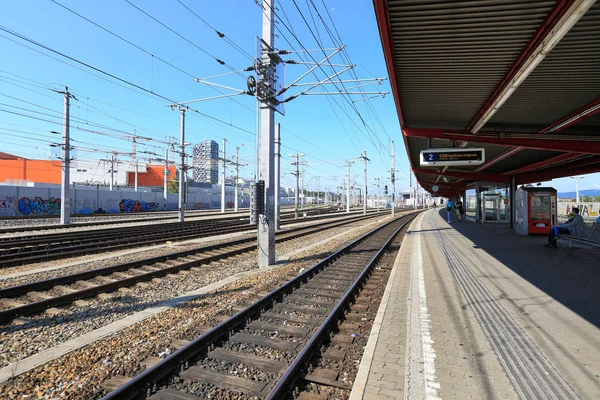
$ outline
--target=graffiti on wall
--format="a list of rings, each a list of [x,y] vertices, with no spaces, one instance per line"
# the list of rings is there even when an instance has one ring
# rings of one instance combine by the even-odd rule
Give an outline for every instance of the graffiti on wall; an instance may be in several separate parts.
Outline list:
[[[190,202],[186,203],[186,209],[191,210],[207,209],[210,208],[210,203],[193,202]]]
[[[583,203],[579,204],[573,203],[561,203],[559,202],[558,206],[559,214],[570,214],[573,207],[578,207],[580,211],[580,215],[584,217],[595,217],[599,216],[600,203]]]
[[[60,214],[61,198],[50,197],[49,199],[43,199],[40,197],[28,198],[30,197],[24,197],[18,200],[18,211],[23,215]]]
[[[138,200],[124,199],[119,203],[119,208],[121,212],[140,212],[153,211],[158,208],[159,204],[154,202],[147,202]]]
[[[15,202],[16,198],[15,196],[0,196],[0,209],[8,209],[13,207]]]

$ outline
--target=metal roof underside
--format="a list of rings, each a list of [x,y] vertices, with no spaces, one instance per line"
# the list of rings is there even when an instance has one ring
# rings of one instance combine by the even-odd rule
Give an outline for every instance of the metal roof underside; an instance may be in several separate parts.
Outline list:
[[[588,115],[555,131],[545,131],[600,101],[600,2],[594,3],[481,128],[479,135],[498,138],[513,137],[551,140],[555,147],[533,146],[515,149],[516,144],[493,139],[483,143],[473,140],[457,140],[458,136],[447,139],[441,133],[450,130],[472,138],[473,125],[503,86],[509,82],[520,61],[527,59],[538,45],[553,35],[562,15],[568,16],[579,2],[572,1],[497,0],[454,1],[373,0],[387,64],[410,161],[417,178],[425,189],[432,187],[430,181],[450,184],[445,191],[462,190],[476,181],[497,177],[499,182],[514,176],[521,184],[571,175],[600,171],[599,153],[594,150],[600,143],[600,113]],[[451,167],[441,176],[441,167],[419,167],[419,151],[430,148],[461,146],[486,148],[485,166]],[[590,141],[590,155],[575,147],[567,153],[559,145],[569,138],[573,141]],[[407,134],[412,128],[439,132],[433,136],[417,137]],[[488,174],[484,176],[461,177],[448,175],[452,170]]]

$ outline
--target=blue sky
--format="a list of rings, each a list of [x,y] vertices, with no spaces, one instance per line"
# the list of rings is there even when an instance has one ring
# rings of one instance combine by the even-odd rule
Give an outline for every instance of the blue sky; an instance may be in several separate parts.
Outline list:
[[[129,44],[65,9],[50,0],[4,2],[0,25],[53,49],[172,100],[184,101],[220,95],[216,90],[192,80],[242,69],[251,65],[256,52],[256,37],[261,34],[261,8],[252,0],[201,0],[129,1],[182,36],[178,36],[150,18],[124,0],[89,1],[61,0],[56,1],[127,40]],[[0,111],[0,131],[3,150],[32,158],[47,158],[50,144],[59,138],[48,131],[61,129],[62,96],[47,89],[69,87],[78,98],[72,102],[72,135],[79,159],[103,159],[107,153],[92,150],[131,152],[131,141],[125,138],[133,133],[154,139],[138,146],[138,150],[163,154],[164,142],[179,135],[179,113],[168,108],[168,102],[0,31],[0,50],[4,61],[0,66]],[[282,185],[293,185],[289,154],[306,153],[306,187],[314,189],[318,179],[321,187],[333,188],[346,173],[344,161],[367,150],[370,178],[380,176],[384,185],[389,176],[391,140],[396,142],[397,168],[409,171],[392,94],[385,97],[354,103],[343,96],[302,96],[286,104],[286,116],[275,117],[282,125]],[[296,37],[306,49],[319,49],[316,37],[326,48],[336,47],[338,33],[359,78],[388,77],[371,0],[335,0],[293,1],[283,1],[277,12],[282,20],[277,26],[276,46],[280,49],[302,48]],[[194,144],[204,139],[227,140],[228,157],[239,146],[241,162],[249,165],[240,171],[243,176],[252,178],[254,169],[255,101],[251,96],[238,96],[197,103],[192,106],[205,115],[189,112],[186,122],[186,140]],[[245,78],[235,73],[209,80],[222,85],[245,89]],[[301,65],[286,65],[285,80],[289,83],[307,69]],[[597,174],[580,181],[580,189],[599,188]],[[561,191],[574,189],[574,181],[568,178],[551,183]],[[388,82],[363,88],[367,91],[390,91]],[[325,77],[326,69],[306,78],[301,82],[314,82]],[[310,60],[305,53],[283,56],[287,60]],[[408,187],[407,174],[400,172],[398,187]],[[354,164],[351,172],[362,180],[362,165]],[[323,52],[310,53],[317,61],[324,57]],[[331,62],[346,63],[347,59],[336,56]],[[230,42],[218,36],[213,28],[223,33]],[[203,21],[186,9],[181,2],[196,13]],[[342,79],[353,79],[347,72]],[[222,66],[215,58],[227,63]]]

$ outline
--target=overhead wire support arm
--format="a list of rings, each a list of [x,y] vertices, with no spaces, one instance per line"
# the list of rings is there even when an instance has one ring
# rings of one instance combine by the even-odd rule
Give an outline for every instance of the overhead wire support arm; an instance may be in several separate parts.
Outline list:
[[[211,100],[223,98],[227,98],[247,94],[249,93],[242,91],[243,92],[228,94],[199,99],[182,102],[178,104],[183,105],[194,103]]]
[[[236,88],[234,88],[227,86],[210,82],[204,80],[199,78],[195,78],[194,80],[199,83],[202,83],[210,86],[214,86],[230,90],[242,93],[244,93],[244,91]]]
[[[312,67],[299,77],[291,83],[285,87],[280,90],[276,95],[277,96],[281,95],[295,85],[295,84],[318,68],[323,64],[325,63],[335,55],[345,48],[345,45],[336,49],[333,53],[328,56],[323,60]]]
[[[296,95],[292,97],[296,97],[302,95],[355,95],[379,95],[374,97],[378,97],[381,96],[383,97],[389,93],[387,92],[348,92],[340,91],[338,92],[326,92],[306,93],[302,92],[297,95]]]
[[[352,100],[354,103],[362,101],[367,101],[376,98],[380,98],[378,97],[384,98],[390,92],[386,92],[380,95],[376,95],[367,97],[359,98],[361,99]]]
[[[319,52],[337,50],[339,51],[345,47],[345,45],[340,48],[330,48],[312,49],[292,50],[280,50],[279,49],[278,54],[285,54],[300,53]]]
[[[300,65],[312,65],[330,67],[347,67],[351,65],[349,64],[332,64],[334,63],[321,64],[313,62],[308,62],[292,60],[284,60],[283,62],[287,64]]]
[[[319,84],[325,84],[348,83],[366,83],[363,85],[355,86],[348,89],[352,89],[376,83],[380,84],[388,78],[367,78],[363,79],[358,79],[340,80],[325,82],[321,83],[321,82],[314,83],[316,82],[306,83],[298,83],[294,86],[307,86]],[[350,67],[352,66],[343,65],[346,67]]]
[[[354,67],[354,65],[352,66],[344,69],[329,77],[328,77],[321,81],[312,85],[312,86],[306,89],[301,92],[286,99],[282,102],[287,102],[292,100],[301,95],[305,94],[309,91],[324,83],[325,83],[346,72]],[[283,91],[279,92],[283,94]]]

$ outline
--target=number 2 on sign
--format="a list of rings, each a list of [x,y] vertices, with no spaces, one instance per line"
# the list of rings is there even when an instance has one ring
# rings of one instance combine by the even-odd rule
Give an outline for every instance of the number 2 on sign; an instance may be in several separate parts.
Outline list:
[[[433,154],[429,154],[428,157],[429,155],[429,161],[433,161]]]

